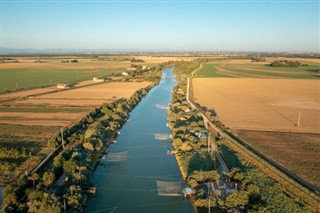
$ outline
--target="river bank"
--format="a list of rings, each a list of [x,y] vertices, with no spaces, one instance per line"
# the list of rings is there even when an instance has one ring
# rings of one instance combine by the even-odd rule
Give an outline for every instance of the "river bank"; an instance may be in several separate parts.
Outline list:
[[[151,212],[156,208],[158,212],[195,212],[190,202],[184,199],[181,190],[170,190],[170,185],[182,189],[183,180],[178,166],[175,157],[167,154],[167,150],[171,148],[170,131],[167,125],[167,107],[170,103],[172,93],[172,89],[176,84],[176,80],[172,73],[172,68],[162,71],[162,78],[159,85],[150,90],[148,94],[137,106],[131,113],[129,119],[123,126],[120,131],[121,133],[117,139],[117,143],[111,145],[109,153],[95,171],[93,177],[93,183],[97,189],[97,193],[94,199],[88,201],[85,212],[107,211],[128,212],[129,210],[133,212]],[[160,185],[167,186],[167,191]]]

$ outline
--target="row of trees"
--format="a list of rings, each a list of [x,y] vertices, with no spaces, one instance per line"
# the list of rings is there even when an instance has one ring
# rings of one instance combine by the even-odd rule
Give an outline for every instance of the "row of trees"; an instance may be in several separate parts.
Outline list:
[[[199,137],[199,135],[206,135],[206,130],[201,115],[195,111],[192,110],[186,101],[184,93],[178,85],[174,90],[171,104],[169,110],[168,122],[172,133],[173,138],[172,145],[176,153],[176,157],[184,178],[189,186],[195,191],[194,201],[193,202],[196,207],[208,207],[208,190],[206,183],[218,181],[220,176],[214,168],[214,160],[212,155],[207,150],[207,137]],[[216,206],[216,197],[210,197],[211,201],[211,206]]]
[[[264,205],[260,205],[261,199],[259,188],[248,179],[245,176],[240,170],[233,169],[229,174],[225,174],[225,177],[234,182],[238,183],[241,188],[240,192],[236,190],[230,193],[226,194],[216,189],[208,198],[209,193],[208,190],[207,183],[218,183],[220,176],[214,168],[215,163],[211,154],[207,152],[207,138],[198,138],[196,133],[206,133],[206,132],[202,118],[198,112],[191,110],[191,112],[185,112],[185,107],[189,107],[184,95],[179,88],[174,91],[168,119],[170,128],[172,132],[173,138],[172,144],[176,152],[177,159],[182,172],[183,173],[188,185],[193,188],[195,192],[194,203],[198,208],[204,208],[208,207],[208,200],[209,198],[211,207],[218,207],[222,209],[231,209],[235,210],[244,206],[252,210],[265,209]]]
[[[305,66],[309,66],[306,64],[301,64],[301,62],[297,61],[281,60],[277,60],[273,61],[270,65],[270,66],[275,67],[294,67]]]

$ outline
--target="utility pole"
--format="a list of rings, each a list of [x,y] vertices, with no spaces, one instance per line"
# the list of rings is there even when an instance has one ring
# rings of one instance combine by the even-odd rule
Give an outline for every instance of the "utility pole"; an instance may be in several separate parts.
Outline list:
[[[64,145],[63,130],[63,128],[61,126],[61,140],[62,148],[64,149],[65,148]]]
[[[67,210],[66,207],[66,202],[64,198],[64,213],[68,212],[65,210]]]
[[[210,138],[211,140],[210,136],[210,132],[208,132],[208,146],[207,144],[208,149],[208,153],[210,153]]]
[[[211,206],[210,201],[210,190],[208,186],[208,199],[209,197],[208,206],[208,213],[212,212],[211,211],[210,204]]]

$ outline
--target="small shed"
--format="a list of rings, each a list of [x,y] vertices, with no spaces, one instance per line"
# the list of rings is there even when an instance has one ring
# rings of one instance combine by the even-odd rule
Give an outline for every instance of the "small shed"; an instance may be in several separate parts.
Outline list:
[[[105,79],[94,77],[93,80],[93,82],[104,82],[105,80]]]
[[[70,88],[70,85],[66,84],[58,83],[56,87],[60,89],[65,89]]]

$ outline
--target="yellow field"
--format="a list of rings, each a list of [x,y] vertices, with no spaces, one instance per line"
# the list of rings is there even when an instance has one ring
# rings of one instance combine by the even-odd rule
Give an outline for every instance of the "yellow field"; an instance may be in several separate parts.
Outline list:
[[[64,113],[62,108],[67,106],[78,107],[89,107],[93,108],[104,103],[109,103],[115,101],[120,98],[128,98],[137,90],[141,88],[146,87],[151,84],[148,82],[111,82],[113,83],[108,83],[90,86],[69,90],[23,99],[10,102],[9,104],[14,107],[19,106],[33,107],[41,105],[43,107],[60,107],[62,112],[55,113],[49,112],[18,112],[20,111],[12,112],[0,112],[0,123],[4,124],[48,126],[69,126],[81,119],[88,112],[74,112]]]
[[[178,60],[190,61],[195,59],[198,57],[182,57],[176,56],[178,57],[165,56],[159,57],[161,56],[131,56],[137,59],[141,59],[145,61],[145,63],[161,63],[171,61],[180,61]]]
[[[96,85],[75,89],[58,92],[34,97],[24,100],[20,100],[13,102],[16,104],[43,104],[64,106],[68,105],[75,106],[97,106],[102,104],[102,103],[114,101],[122,97],[127,98],[131,96],[135,91],[141,88],[148,86],[151,83],[147,82],[112,82],[108,83]]]
[[[193,80],[193,94],[195,101],[204,106],[214,109],[218,117],[226,126],[231,128],[233,133],[237,135],[253,147],[266,156],[300,177],[319,188],[320,184],[319,178],[320,172],[319,160],[320,148],[320,80],[272,79],[242,78],[198,78]],[[300,123],[298,126],[299,115],[301,112]]]
[[[214,109],[221,121],[229,127],[233,129],[262,130],[303,132],[314,133],[320,133],[320,81],[316,80],[271,79],[248,79],[244,78],[240,79],[212,78],[198,78],[193,80],[193,93],[195,101],[206,107]],[[298,122],[299,112],[301,115],[300,126],[298,126]]]

